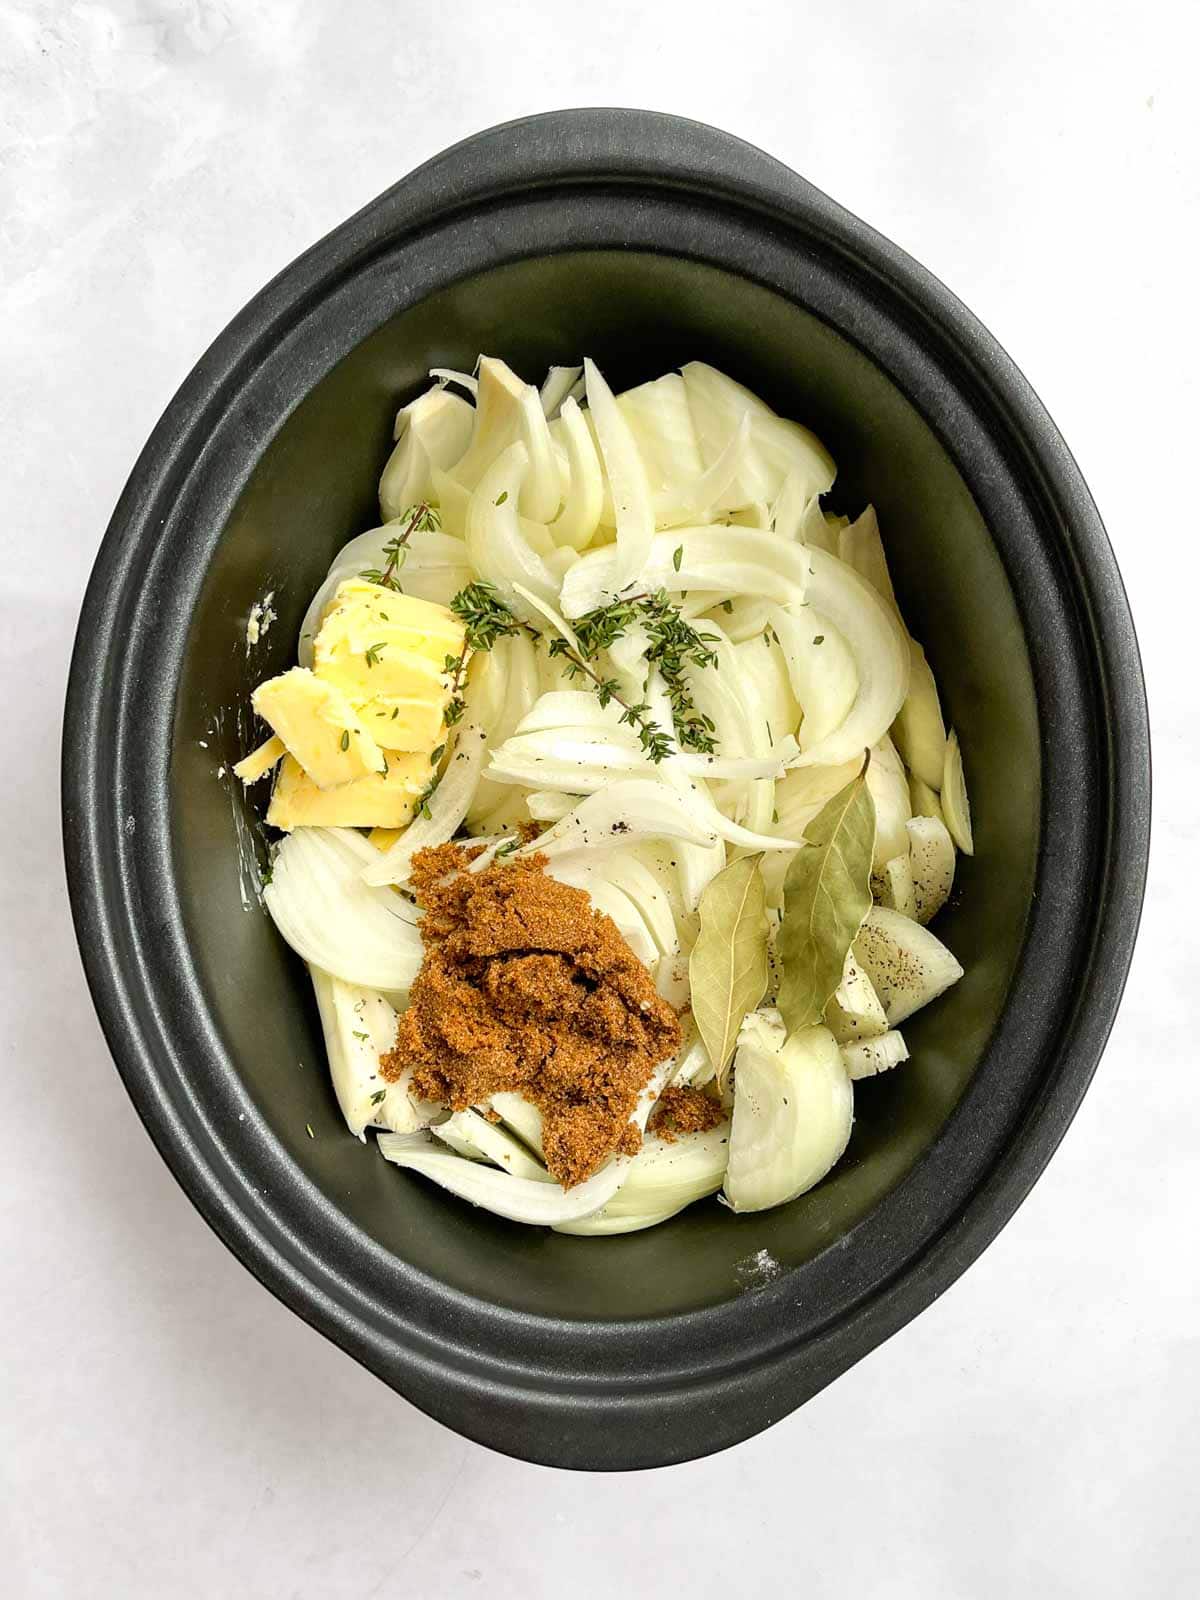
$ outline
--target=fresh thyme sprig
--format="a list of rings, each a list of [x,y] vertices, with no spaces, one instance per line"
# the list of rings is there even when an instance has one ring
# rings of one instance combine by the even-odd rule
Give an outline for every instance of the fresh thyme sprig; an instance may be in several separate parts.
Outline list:
[[[396,571],[402,567],[407,556],[407,545],[413,534],[419,531],[437,531],[440,527],[440,518],[437,510],[424,501],[404,513],[409,518],[401,533],[384,545],[382,552],[386,559],[383,569],[367,569],[362,572],[362,577],[379,586],[399,591],[400,585],[395,576]]]
[[[499,638],[519,632],[522,625],[498,596],[491,585],[481,581],[465,586],[451,600],[450,609],[464,624],[465,635],[463,648],[456,657],[447,655],[444,669],[451,678],[451,695],[446,714],[447,725],[452,726],[461,719],[466,707],[460,691],[467,660],[472,653],[490,651]]]
[[[656,765],[672,753],[672,740],[650,716],[650,705],[645,702],[631,704],[620,694],[617,680],[603,677],[563,637],[556,637],[549,642],[549,655],[563,658],[569,677],[585,676],[591,680],[602,708],[614,702],[622,707],[620,722],[633,728],[646,755]]]
[[[696,710],[685,676],[687,666],[719,668],[719,658],[709,646],[717,642],[717,635],[699,632],[687,622],[662,589],[649,593],[636,595],[595,610],[578,619],[574,626],[582,653],[590,660],[621,637],[631,625],[640,624],[647,634],[646,661],[659,669],[670,701],[680,747],[711,755],[715,749],[713,721]],[[568,653],[557,649],[559,640],[550,645],[552,653]],[[649,753],[646,737],[639,726],[639,735]],[[649,707],[631,708],[644,713]]]
[[[669,601],[665,592],[660,589],[641,603],[641,621],[649,637],[647,660],[658,667],[668,694],[681,746],[706,754],[713,754],[715,726],[710,718],[697,711],[685,675],[686,666],[719,669],[719,658],[710,646],[720,641],[717,635],[697,631]]]
[[[492,585],[481,581],[467,586],[456,594],[450,602],[450,610],[463,622],[466,632],[466,646],[471,651],[491,649],[497,638],[520,632],[522,625],[500,598]]]
[[[668,757],[674,748],[670,735],[651,717],[649,702],[630,703],[621,693],[617,679],[602,676],[592,663],[635,623],[644,627],[648,641],[645,659],[660,671],[672,710],[679,746],[702,753],[715,751],[715,723],[696,709],[685,676],[687,666],[719,668],[719,659],[709,645],[717,642],[717,635],[701,633],[690,625],[661,589],[627,598],[582,616],[573,626],[579,649],[562,636],[549,640],[549,655],[562,659],[570,678],[585,677],[591,682],[602,708],[614,702],[621,707],[620,723],[632,727],[645,754],[656,765]],[[490,650],[499,638],[515,634],[524,626],[488,583],[476,582],[456,593],[449,607],[465,626],[464,646],[458,655],[447,654],[443,662],[450,689],[445,715],[446,728],[455,727],[466,713],[462,685],[467,661],[473,652]],[[430,800],[441,778],[436,773],[415,807],[415,816],[430,816]],[[431,754],[434,766],[445,752],[444,743]]]
[[[522,625],[498,596],[492,586],[484,582],[476,582],[463,588],[451,598],[450,609],[464,623],[464,644],[458,655],[446,654],[442,668],[449,681],[449,695],[444,716],[447,730],[461,722],[466,708],[462,688],[467,662],[472,653],[490,651],[499,638],[519,632]],[[414,815],[428,818],[430,814],[429,802],[440,781],[440,774],[436,773],[417,803]],[[431,753],[431,762],[435,768],[447,748],[444,743]]]

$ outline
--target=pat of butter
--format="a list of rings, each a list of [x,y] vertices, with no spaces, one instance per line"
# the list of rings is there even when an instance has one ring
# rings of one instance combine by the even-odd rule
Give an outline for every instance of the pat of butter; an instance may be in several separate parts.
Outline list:
[[[329,789],[384,770],[385,758],[379,745],[363,725],[351,702],[335,684],[323,680],[308,669],[296,667],[258,686],[251,697],[254,710],[265,720],[319,789]]]
[[[246,785],[256,782],[270,771],[287,752],[282,740],[277,735],[273,735],[232,767],[233,774]]]
[[[445,699],[440,696],[436,701],[427,697],[382,695],[360,704],[359,714],[375,741],[389,752],[428,752],[445,741],[444,719]]]
[[[335,684],[361,713],[368,707],[390,710],[394,700],[418,700],[426,702],[440,713],[444,710],[450,676],[426,657],[379,643],[370,654],[341,654],[314,661],[314,670],[321,679]]]
[[[268,824],[287,832],[301,826],[346,827],[376,827],[399,830],[408,822],[419,799],[433,775],[428,755],[414,754],[389,756],[386,772],[371,773],[333,789],[319,789],[292,755],[285,757],[278,776],[267,815]]]
[[[336,685],[356,709],[375,741],[387,750],[428,751],[443,741],[443,722],[455,664],[464,647],[465,629],[449,610],[360,579],[350,579],[338,587],[314,641],[314,672],[323,680]]]
[[[314,644],[314,665],[319,672],[322,666],[351,657],[360,658],[379,645],[381,655],[391,656],[398,652],[421,656],[442,670],[447,656],[457,657],[463,647],[465,631],[462,623],[445,607],[405,595],[362,579],[349,579],[340,584],[325,611]]]

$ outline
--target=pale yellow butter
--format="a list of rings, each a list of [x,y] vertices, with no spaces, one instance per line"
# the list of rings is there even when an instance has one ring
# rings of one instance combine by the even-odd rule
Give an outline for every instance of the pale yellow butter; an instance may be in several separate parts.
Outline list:
[[[442,741],[444,715],[453,680],[453,665],[463,650],[466,631],[447,608],[409,597],[361,579],[351,579],[339,585],[314,641],[314,673],[324,681],[335,684],[356,709],[375,741],[388,750],[430,750]]]
[[[336,685],[323,680],[308,669],[296,667],[260,685],[251,696],[254,709],[265,720],[319,789],[329,789],[384,770],[385,758],[379,744],[364,727],[352,704]]]
[[[428,751],[445,741],[444,716],[445,700],[440,696],[436,701],[424,696],[379,697],[361,704],[359,714],[375,741],[390,752]]]
[[[413,753],[389,756],[386,772],[372,773],[332,789],[319,789],[292,755],[286,756],[279,771],[267,816],[268,823],[286,832],[302,826],[344,827],[376,827],[399,830],[409,821],[419,798],[428,786],[433,771],[427,755]]]
[[[276,735],[272,735],[269,739],[233,766],[232,770],[234,775],[247,785],[254,783],[269,772],[286,753],[286,748],[282,740]]]

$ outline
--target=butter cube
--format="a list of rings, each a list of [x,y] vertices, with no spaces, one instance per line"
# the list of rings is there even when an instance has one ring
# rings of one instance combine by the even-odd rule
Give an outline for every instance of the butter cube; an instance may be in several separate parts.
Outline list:
[[[336,685],[359,713],[372,736],[383,748],[399,750],[428,750],[440,742],[453,671],[446,663],[456,661],[464,647],[465,629],[447,608],[408,597],[364,580],[354,579],[341,583],[314,639],[314,671],[322,680]]]
[[[385,759],[381,747],[364,727],[352,704],[336,685],[323,680],[308,669],[296,667],[258,686],[251,697],[255,711],[266,721],[319,789],[329,789],[384,770]]]
[[[426,790],[433,771],[426,755],[410,754],[389,757],[386,772],[371,773],[332,789],[319,789],[292,755],[283,759],[267,815],[267,823],[285,832],[303,826],[348,827],[375,827],[399,830],[409,821],[420,795]]]
[[[380,628],[395,647],[422,654],[440,665],[447,654],[458,655],[465,639],[464,624],[446,607],[410,596],[358,577],[342,582],[324,611],[314,648],[315,656],[321,651],[323,635],[325,648],[332,650],[349,643],[352,653],[369,648],[371,641],[380,637]]]
[[[446,697],[440,694],[436,699],[425,696],[384,696],[380,695],[362,703],[359,708],[359,715],[377,743],[390,752],[428,751],[445,741],[444,716]]]
[[[246,786],[258,781],[271,770],[286,753],[286,748],[277,734],[271,737],[233,766],[232,771]]]

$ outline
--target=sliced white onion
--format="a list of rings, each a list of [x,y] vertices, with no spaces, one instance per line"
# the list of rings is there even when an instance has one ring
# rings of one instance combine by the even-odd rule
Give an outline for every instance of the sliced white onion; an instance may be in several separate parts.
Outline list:
[[[617,535],[607,599],[613,599],[639,582],[654,537],[654,510],[644,466],[631,431],[606,381],[591,359],[585,359],[584,367],[589,408],[595,427],[613,500]]]
[[[676,1058],[676,1066],[670,1081],[673,1086],[687,1086],[700,1087],[714,1076],[711,1060],[690,1014],[682,1021],[685,1028],[685,1038]]]
[[[674,1207],[648,1212],[639,1212],[631,1214],[613,1213],[612,1207],[608,1206],[588,1217],[571,1223],[553,1225],[555,1231],[565,1235],[584,1237],[611,1237],[646,1230],[670,1219],[683,1207]]]
[[[791,747],[795,742],[794,734],[800,724],[801,710],[792,690],[784,654],[772,635],[765,633],[733,647],[736,658],[750,726],[756,737],[761,733],[768,751]]]
[[[674,758],[663,763],[661,769],[664,781],[669,783],[678,798],[700,827],[707,826],[728,843],[747,850],[771,852],[798,848],[800,840],[774,837],[745,828],[725,816],[715,804],[702,781],[689,777]]]
[[[679,933],[670,899],[664,891],[656,875],[631,850],[619,850],[606,857],[602,869],[607,879],[625,893],[641,917],[660,955],[670,958],[678,957],[681,947]]]
[[[443,385],[453,384],[460,387],[474,398],[478,394],[479,386],[478,378],[472,374],[452,368],[442,367],[429,368],[429,375]]]
[[[876,833],[873,867],[878,871],[884,870],[888,863],[900,856],[907,858],[909,851],[907,824],[912,814],[908,783],[903,764],[890,738],[886,734],[872,749],[867,778],[875,809]]]
[[[350,1132],[362,1140],[367,1126],[384,1127],[396,1132],[413,1132],[428,1125],[443,1109],[438,1105],[421,1100],[411,1092],[411,1072],[392,1082],[380,1075],[380,1057],[395,1044],[397,1013],[386,996],[375,990],[349,984],[311,965],[309,969],[320,1014],[334,1092]]]
[[[472,658],[466,696],[468,715],[483,728],[489,749],[508,739],[524,715],[536,702],[540,686],[538,655],[534,640],[524,632],[497,639],[491,650]],[[501,818],[509,820],[503,808],[511,807],[513,799],[510,786],[494,783],[481,776],[467,814],[472,825],[496,828]]]
[[[789,1036],[762,1012],[748,1017],[739,1034],[734,1069],[734,1106],[725,1192],[730,1206],[741,1213],[779,1206],[807,1191],[823,1178],[842,1155],[849,1138],[853,1117],[853,1087],[832,1032],[822,1026],[805,1028]]]
[[[928,929],[894,909],[874,905],[853,945],[855,958],[868,975],[884,1007],[889,1025],[895,1026],[940,995],[962,977],[963,969],[955,957]]]
[[[716,1192],[721,1186],[728,1162],[729,1123],[723,1122],[713,1129],[680,1135],[670,1142],[651,1134],[633,1160],[632,1168],[622,1189],[602,1211],[578,1222],[559,1225],[556,1231],[584,1236],[609,1235],[637,1231],[665,1220],[696,1201]]]
[[[521,617],[526,613],[517,585],[550,603],[558,597],[559,581],[524,533],[517,505],[521,487],[529,474],[530,462],[525,445],[518,442],[507,448],[483,474],[467,508],[466,547],[471,563],[479,577],[493,586],[508,605]]]
[[[732,644],[716,624],[708,624],[703,630],[706,646],[716,658],[715,663],[705,667],[689,666],[686,670],[687,687],[697,711],[713,723],[715,744],[723,757],[748,757],[761,752],[769,754],[764,725],[758,717],[752,718],[740,669],[740,660]]]
[[[540,1157],[543,1153],[542,1135],[543,1129],[542,1113],[534,1103],[517,1091],[504,1091],[491,1097],[489,1105],[501,1118],[505,1125],[515,1133],[530,1150]]]
[[[433,497],[437,504],[443,532],[465,541],[467,519],[472,491],[465,486],[446,469],[434,468],[432,473]]]
[[[520,854],[543,853],[552,859],[576,851],[619,847],[643,838],[678,839],[709,847],[717,843],[717,832],[696,821],[696,805],[688,805],[664,783],[651,779],[632,779],[614,782],[583,800],[555,825],[523,848]]]
[[[685,386],[680,373],[669,374],[621,392],[616,403],[630,430],[644,465],[648,482],[658,504],[663,495],[670,497],[683,492],[702,477],[705,467],[692,419]]]
[[[679,837],[670,844],[670,860],[676,873],[685,915],[694,919],[701,895],[708,884],[726,864],[726,844],[718,837],[712,845]],[[677,750],[677,739],[672,709],[659,672],[653,672],[648,679],[646,695],[651,717],[662,729]],[[678,770],[671,760],[659,767],[659,776],[694,813],[699,795],[704,803],[710,800],[706,787]],[[712,818],[705,815],[705,827],[711,826]]]
[[[627,847],[623,853],[638,861],[649,872],[668,903],[682,950],[689,952],[698,932],[698,921],[689,908],[684,897],[679,862],[679,851],[683,846],[681,841],[641,840]]]
[[[907,693],[910,661],[907,637],[890,608],[867,582],[842,562],[824,551],[809,548],[806,556],[811,565],[809,596],[812,610],[826,619],[846,643],[857,669],[858,687],[854,702],[838,727],[802,753],[795,765],[837,764],[878,743],[890,727]]]
[[[802,517],[799,532],[800,541],[810,548],[819,549],[836,556],[838,552],[839,528],[845,520],[833,518],[822,512],[818,498],[814,497],[806,504]]]
[[[640,587],[649,590],[715,592],[719,594],[761,595],[786,604],[802,604],[809,575],[807,553],[799,546],[791,544],[764,530],[722,527],[680,528],[653,536],[640,576]],[[605,603],[617,593],[619,575],[617,551],[610,545],[589,549],[563,578],[560,607],[567,618],[579,617]]]
[[[489,468],[509,446],[521,438],[521,400],[527,386],[504,362],[485,356],[479,361],[473,434],[467,448],[457,461],[447,464],[453,476],[467,491],[473,491]]]
[[[555,857],[546,868],[548,875],[560,882],[581,889],[587,893],[595,909],[609,916],[638,960],[652,973],[656,973],[660,957],[660,950],[640,912],[620,886],[611,880],[607,859],[599,865],[580,855],[564,854]]]
[[[750,440],[750,420],[745,416],[732,427],[728,440],[709,465],[705,462],[693,424],[686,386],[681,374],[673,373],[620,394],[617,403],[630,428],[644,464],[653,497],[655,524],[660,530],[684,523],[710,520],[705,513],[721,501],[744,468]]]
[[[771,525],[778,536],[793,542],[804,542],[804,531],[808,509],[812,505],[819,505],[809,490],[806,474],[793,468],[785,477],[771,508]]]
[[[570,688],[543,693],[516,726],[513,732],[518,736],[562,729],[594,729],[598,735],[611,733],[617,739],[627,738],[628,730],[620,724],[621,709],[613,701],[603,706],[595,694],[584,690]]]
[[[638,774],[650,775],[666,764],[689,777],[737,780],[771,779],[783,775],[787,763],[798,753],[794,740],[786,736],[772,752],[762,757],[732,757],[686,752],[669,757],[665,763],[653,764],[633,737],[592,728],[557,728],[513,736],[491,753],[485,776],[492,782],[556,788],[569,792],[595,794],[616,778]]]
[[[959,850],[969,856],[973,854],[973,835],[970,810],[960,746],[956,732],[951,730],[946,745],[941,801],[946,826]]]
[[[608,648],[606,652],[621,693],[630,703],[640,703],[643,698],[649,671],[647,657],[650,641],[648,631],[641,623],[633,622]]]
[[[746,417],[751,425],[750,446],[742,469],[719,504],[731,510],[758,501],[775,502],[789,473],[801,479],[806,499],[825,492],[832,486],[835,469],[831,458],[817,439],[806,430],[775,415],[758,396],[714,368],[698,361],[685,365],[682,370],[692,415],[706,463],[715,460],[736,426]]]
[[[557,455],[537,391],[524,384],[520,400],[520,438],[529,456],[529,470],[522,487],[519,509],[523,515],[538,523],[548,524],[556,517],[560,509],[562,483]]]
[[[264,902],[282,936],[305,961],[348,983],[383,991],[407,990],[415,979],[422,960],[423,948],[414,908],[391,890],[368,886],[363,880],[362,858],[342,829],[297,828],[283,840],[275,854],[271,879],[264,889]]]
[[[801,750],[816,748],[839,729],[851,711],[860,688],[856,663],[841,635],[828,619],[807,606],[800,608],[772,607],[769,620],[782,649],[793,693],[804,716],[798,733]]]
[[[448,1119],[433,1126],[431,1130],[435,1137],[469,1159],[485,1160],[512,1176],[542,1183],[554,1183],[553,1178],[516,1137],[472,1109],[454,1112]]]
[[[593,538],[599,524],[604,502],[604,481],[601,463],[592,435],[575,400],[569,398],[564,401],[559,419],[559,429],[568,467],[568,483],[561,510],[548,529],[556,544],[582,551]]]
[[[526,804],[531,818],[535,821],[545,823],[553,823],[569,813],[578,803],[578,797],[557,791],[549,790],[532,791],[526,795]]]
[[[908,643],[910,654],[910,673],[908,693],[892,728],[892,736],[913,777],[935,792],[943,788],[947,738],[936,682],[922,647],[910,637]]]
[[[380,478],[379,495],[381,510],[385,520],[400,516],[407,508],[430,498],[433,491],[432,473],[435,468],[445,468],[462,454],[470,437],[474,422],[474,410],[467,402],[437,386],[400,409],[395,420],[394,436],[396,443]]]
[[[855,1081],[874,1076],[891,1069],[909,1058],[908,1046],[899,1030],[891,1030],[877,1037],[841,1046],[842,1059],[850,1078]]]
[[[945,904],[953,887],[956,859],[953,840],[941,819],[927,816],[914,816],[906,823],[914,884],[917,920],[926,925]]]
[[[880,534],[877,516],[873,507],[869,505],[858,518],[838,532],[836,553],[840,559],[864,577],[899,616],[899,611]]]
[[[648,766],[634,750],[594,741],[568,740],[561,729],[552,734],[511,739],[491,754],[485,773],[489,782],[527,787],[548,787],[581,794],[596,794],[611,782],[642,771]]]
[[[545,416],[549,422],[557,417],[575,385],[580,380],[583,370],[581,366],[561,366],[555,365],[550,367],[540,390],[540,399]]]
[[[558,1183],[518,1177],[439,1148],[426,1134],[402,1135],[385,1133],[378,1135],[378,1149],[388,1161],[429,1178],[455,1195],[505,1218],[522,1223],[547,1226],[580,1219],[602,1208],[617,1192],[626,1175],[630,1157],[616,1157],[587,1180],[566,1191]]]
[[[660,511],[660,526],[669,527],[681,522],[709,520],[712,510],[726,498],[732,485],[744,471],[750,449],[751,425],[749,415],[743,415],[723,448],[696,482],[687,491],[688,501],[679,500],[671,509],[674,519],[668,522]],[[769,521],[757,510],[757,502],[753,518],[741,525],[766,529]]]
[[[732,512],[725,513],[723,520],[731,525],[742,526],[755,529],[768,530],[772,528],[772,508],[764,501],[756,501],[745,507]]]
[[[611,1157],[605,1166],[581,1183],[565,1191],[559,1184],[516,1177],[436,1148],[426,1134],[400,1135],[385,1133],[378,1136],[378,1148],[389,1161],[425,1175],[458,1196],[510,1220],[548,1226],[578,1220],[600,1210],[614,1197],[627,1177],[632,1157],[618,1155]],[[644,1131],[649,1114],[669,1076],[673,1058],[658,1065],[640,1096],[631,1122]]]

